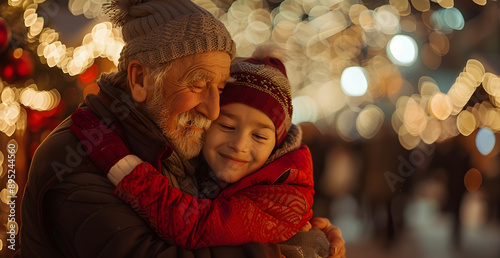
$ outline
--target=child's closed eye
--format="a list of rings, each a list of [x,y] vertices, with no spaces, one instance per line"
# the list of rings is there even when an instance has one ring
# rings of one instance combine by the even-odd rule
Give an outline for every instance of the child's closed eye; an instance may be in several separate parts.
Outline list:
[[[267,141],[268,139],[266,136],[258,134],[254,134],[253,136],[259,141]]]
[[[218,124],[223,130],[228,131],[235,130],[235,127],[232,126],[227,124],[220,123]]]

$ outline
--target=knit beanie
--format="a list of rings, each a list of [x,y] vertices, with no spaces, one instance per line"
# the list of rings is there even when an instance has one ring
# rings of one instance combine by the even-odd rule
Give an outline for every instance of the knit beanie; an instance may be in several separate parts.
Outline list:
[[[240,62],[233,63],[231,66],[231,76],[234,80],[229,81],[220,97],[220,107],[233,103],[241,103],[257,109],[268,115],[274,123],[276,130],[276,141],[278,146],[283,142],[291,126],[291,121],[293,110],[291,99],[290,85],[286,73],[284,65],[280,59],[280,52],[272,45],[259,46],[251,57]]]
[[[114,25],[121,28],[125,45],[121,52],[118,67],[119,71],[126,70],[130,61],[135,59],[146,65],[162,64],[181,57],[193,54],[204,53],[218,50],[227,52],[232,59],[235,54],[235,44],[224,24],[207,11],[189,0],[113,0],[110,4],[106,5],[105,10]]]

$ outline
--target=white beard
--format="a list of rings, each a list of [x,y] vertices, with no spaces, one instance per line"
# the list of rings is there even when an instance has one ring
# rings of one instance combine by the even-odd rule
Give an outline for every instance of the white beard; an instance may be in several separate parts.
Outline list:
[[[202,148],[205,134],[207,130],[210,126],[212,121],[197,112],[193,109],[178,115],[176,130],[171,130],[167,129],[167,125],[170,118],[169,110],[169,106],[165,103],[162,92],[156,90],[153,94],[153,98],[145,103],[145,111],[159,127],[178,153],[188,159],[196,157],[200,152]],[[191,129],[191,127],[195,127],[205,129],[202,131]]]

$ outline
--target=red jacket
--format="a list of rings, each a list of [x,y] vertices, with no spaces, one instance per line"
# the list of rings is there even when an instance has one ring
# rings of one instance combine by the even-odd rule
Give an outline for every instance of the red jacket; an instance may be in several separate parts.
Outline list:
[[[169,180],[147,162],[141,163],[128,175],[123,178],[118,185],[114,193],[127,202],[164,237],[178,246],[192,249],[220,245],[238,245],[250,242],[281,242],[287,240],[296,234],[300,228],[312,217],[312,207],[314,191],[313,186],[313,175],[311,154],[307,146],[302,143],[298,150],[288,153],[259,170],[224,189],[214,200],[206,199],[199,199],[183,193],[177,188],[169,186]]]

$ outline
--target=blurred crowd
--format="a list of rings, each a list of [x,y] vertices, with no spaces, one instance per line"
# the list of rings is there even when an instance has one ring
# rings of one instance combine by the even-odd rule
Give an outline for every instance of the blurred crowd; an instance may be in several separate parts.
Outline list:
[[[397,136],[390,127],[384,126],[372,140],[346,142],[334,134],[323,134],[311,123],[301,123],[304,134],[304,141],[310,147],[313,157],[316,189],[314,209],[315,216],[329,217],[334,224],[341,228],[347,244],[348,257],[376,257],[377,252],[383,257],[467,257],[499,257],[500,253],[500,188],[500,176],[498,172],[498,147],[486,157],[480,154],[474,144],[474,135],[466,137],[460,136],[430,145],[422,144],[412,150],[405,150],[399,142]]]

